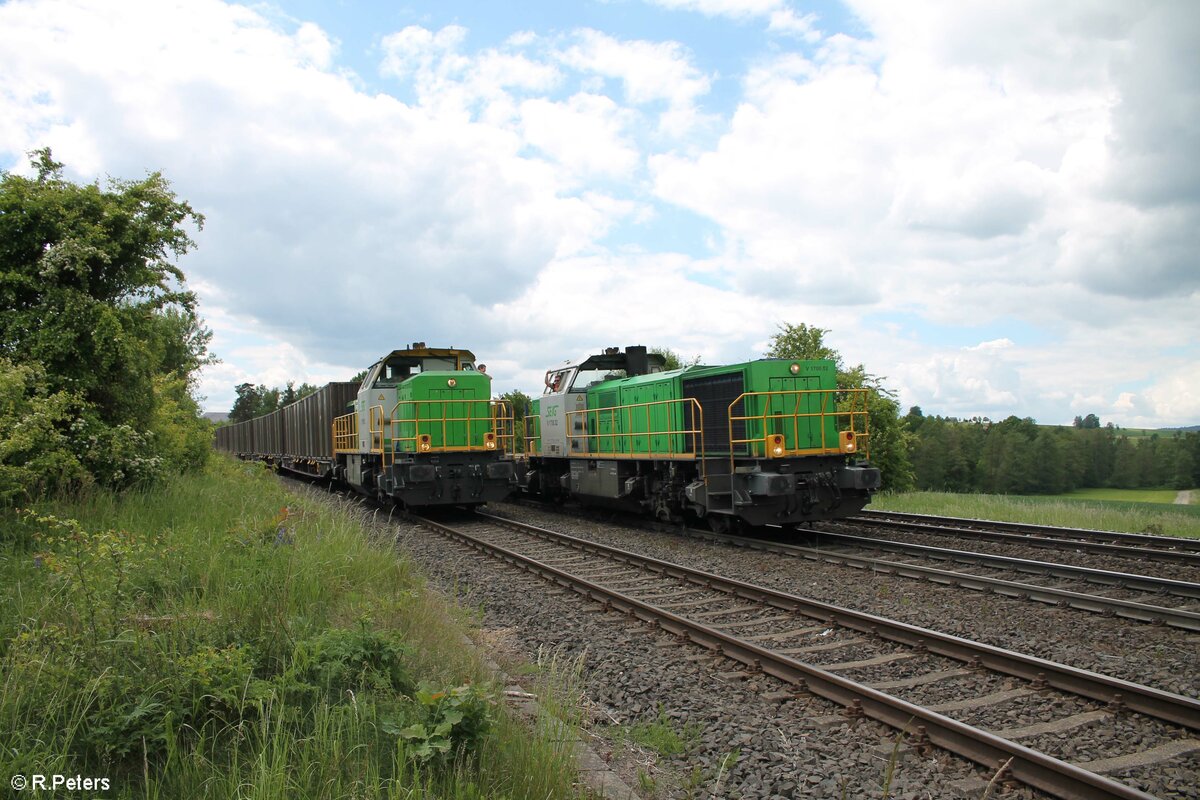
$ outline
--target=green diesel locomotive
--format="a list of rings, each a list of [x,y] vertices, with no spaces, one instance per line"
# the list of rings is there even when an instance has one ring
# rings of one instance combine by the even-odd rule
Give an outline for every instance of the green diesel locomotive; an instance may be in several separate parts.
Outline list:
[[[475,370],[475,357],[468,349],[430,348],[420,341],[381,358],[368,369],[361,383],[329,383],[317,392],[275,412],[218,430],[216,446],[244,458],[266,461],[277,468],[341,482],[362,493],[413,508],[441,505],[475,506],[506,497],[514,487],[512,413],[507,403],[491,400],[491,377]]]
[[[716,530],[728,530],[738,524],[784,526],[851,515],[861,510],[881,483],[879,470],[869,465],[867,390],[838,390],[833,361],[764,359],[726,366],[695,366],[665,372],[663,358],[639,346],[607,350],[547,371],[544,392],[526,419],[525,459],[518,468],[520,485],[529,493],[549,499],[573,498],[587,504],[651,513],[663,520],[704,519]]]

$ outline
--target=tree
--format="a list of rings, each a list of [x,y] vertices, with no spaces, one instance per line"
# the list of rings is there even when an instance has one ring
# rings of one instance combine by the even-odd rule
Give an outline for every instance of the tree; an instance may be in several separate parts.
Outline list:
[[[824,336],[829,330],[800,324],[781,324],[779,332],[773,335],[766,357],[803,360],[822,359],[833,361],[837,370],[837,386],[843,389],[870,389],[867,395],[870,457],[872,463],[881,470],[883,488],[903,491],[913,487],[914,479],[909,454],[912,437],[900,420],[898,403],[893,393],[884,387],[882,379],[868,373],[862,364],[846,370],[840,353],[824,343]]]
[[[843,368],[842,358],[839,352],[824,344],[823,338],[830,330],[816,327],[811,327],[804,323],[794,324],[780,324],[780,330],[772,336],[770,346],[765,356],[771,358],[798,359],[815,360],[822,359],[834,361],[840,373]]]
[[[682,358],[677,352],[670,348],[664,347],[652,347],[648,352],[663,356],[665,361],[664,370],[669,371],[677,370],[697,365],[700,361],[700,355],[695,356],[685,363]]]
[[[514,422],[514,435],[513,448],[515,452],[524,452],[524,443],[526,432],[525,417],[529,415],[532,408],[532,398],[519,390],[512,390],[500,396],[500,399],[508,404],[512,411]]]
[[[1097,429],[1101,427],[1100,421],[1096,414],[1089,413],[1086,417],[1076,416],[1073,423],[1074,427],[1085,429]]]
[[[193,446],[210,433],[192,410],[198,411],[192,391],[197,368],[212,361],[206,351],[211,336],[195,313],[195,296],[186,290],[183,272],[171,262],[195,246],[184,227],[204,222],[188,204],[177,199],[159,172],[138,181],[110,180],[106,189],[97,184],[77,185],[65,179],[62,164],[54,161],[49,148],[29,153],[37,176],[32,178],[0,172],[0,356],[16,367],[27,367],[23,399],[36,405],[56,397],[69,397],[70,416],[57,423],[71,427],[67,445],[89,479],[118,487],[153,478],[167,468],[186,467],[188,458],[203,458],[209,448]],[[165,442],[187,443],[176,449]]]
[[[242,383],[235,388],[236,398],[229,415],[229,422],[234,423],[247,421],[257,416],[262,403],[262,395],[259,387],[249,383]],[[265,386],[260,388],[265,391]]]

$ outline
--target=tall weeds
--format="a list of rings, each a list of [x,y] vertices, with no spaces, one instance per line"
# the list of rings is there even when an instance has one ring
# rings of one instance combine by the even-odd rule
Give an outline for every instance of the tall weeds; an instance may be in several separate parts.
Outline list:
[[[172,798],[204,797],[277,798],[574,797],[569,754],[548,735],[531,734],[502,710],[473,655],[462,647],[457,614],[426,595],[420,580],[387,543],[369,540],[357,519],[316,500],[287,493],[261,467],[215,459],[203,475],[180,478],[154,490],[51,503],[7,517],[0,528],[0,727],[0,775],[58,774],[109,777],[112,789],[105,797]]]

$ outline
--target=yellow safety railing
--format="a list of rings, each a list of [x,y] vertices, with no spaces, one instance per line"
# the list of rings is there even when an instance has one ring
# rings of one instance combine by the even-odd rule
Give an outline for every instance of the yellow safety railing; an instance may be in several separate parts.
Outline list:
[[[540,415],[528,415],[524,417],[525,428],[524,449],[525,456],[541,456],[541,440]]]
[[[791,390],[742,393],[728,406],[731,472],[738,444],[748,445],[741,458],[780,458],[801,455],[859,454],[868,458],[868,389],[843,390]],[[737,423],[742,423],[744,436],[736,439],[734,432]],[[802,443],[811,445],[817,439],[820,445],[800,447]],[[742,413],[736,413],[740,404]]]
[[[369,451],[373,453],[382,455],[384,452],[384,431],[386,423],[383,406],[373,406],[369,408],[369,426],[370,442]]]
[[[703,451],[702,407],[695,398],[683,398],[567,412],[568,436],[574,439],[585,439],[585,452],[571,451],[571,457],[627,459],[644,458],[695,460]],[[582,417],[582,428],[572,423]],[[687,422],[687,410],[691,411],[691,424]]]
[[[511,406],[508,402],[476,399],[424,399],[399,401],[393,408],[388,423],[390,430],[390,455],[400,452],[428,453],[435,452],[509,452],[513,447],[513,415]],[[475,413],[477,406],[487,403],[486,416]],[[411,429],[412,435],[403,435],[403,428]],[[464,425],[466,429],[452,430],[455,425]],[[452,437],[460,440],[452,444],[447,444]]]
[[[356,411],[334,418],[332,425],[333,453],[358,452],[358,416]]]
[[[492,400],[490,404],[490,412],[498,450],[502,453],[515,453],[515,414],[512,404],[506,401]]]

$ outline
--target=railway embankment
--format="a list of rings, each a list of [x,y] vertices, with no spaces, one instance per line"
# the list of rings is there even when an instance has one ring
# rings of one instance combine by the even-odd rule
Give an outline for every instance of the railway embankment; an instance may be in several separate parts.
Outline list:
[[[559,723],[529,726],[505,709],[503,688],[462,636],[471,621],[432,594],[390,541],[365,535],[360,514],[287,491],[264,468],[215,458],[204,473],[171,480],[152,490],[40,504],[26,513],[6,512],[0,543],[0,776],[6,782],[86,778],[97,797],[235,797],[252,786],[254,797],[576,797],[574,755]],[[562,672],[545,665],[524,683],[554,702],[542,703],[569,721],[572,711],[550,689]]]
[[[518,657],[550,648],[578,661],[592,712],[589,732],[619,759],[629,740],[649,745],[654,753],[633,767],[637,785],[652,797],[961,797],[985,795],[991,783],[1033,781],[1003,796],[1041,797],[1034,784],[1057,796],[1195,797],[1195,737],[1127,706],[1133,692],[1181,694],[1184,706],[1195,707],[1194,633],[1051,606],[893,575],[799,559],[627,526],[615,520],[567,516],[522,506],[494,508],[504,516],[550,529],[531,536],[486,522],[449,520],[451,528],[475,527],[468,534],[398,521],[399,542],[445,590],[480,608],[485,628]],[[1036,746],[1051,758],[1103,777],[1107,794],[1087,794],[1017,765],[1007,779],[984,758],[981,768],[937,752],[910,737],[913,720],[899,719],[900,735],[826,701],[826,691],[807,678],[807,691],[773,680],[781,675],[768,653],[747,653],[750,646],[777,647],[810,665],[864,679],[929,709]],[[1054,695],[1044,675],[1031,682],[1007,668],[989,672],[971,659],[938,660],[940,632],[984,644],[1062,663],[1064,674],[1091,669],[1103,683],[1121,675],[1132,694],[1109,698],[1081,689],[1077,697]],[[727,578],[881,615],[932,631],[910,651],[896,650],[879,622],[857,625],[830,610],[794,616],[790,599],[763,612],[754,603],[760,589],[744,587],[733,600],[715,597]],[[671,562],[670,579],[688,565],[707,574],[671,588],[659,569],[635,569],[630,553]],[[604,563],[591,557],[589,542],[627,550]],[[742,640],[711,647],[714,625]],[[557,533],[569,533],[581,546],[559,547]],[[704,620],[704,628],[685,627],[678,616]]]

